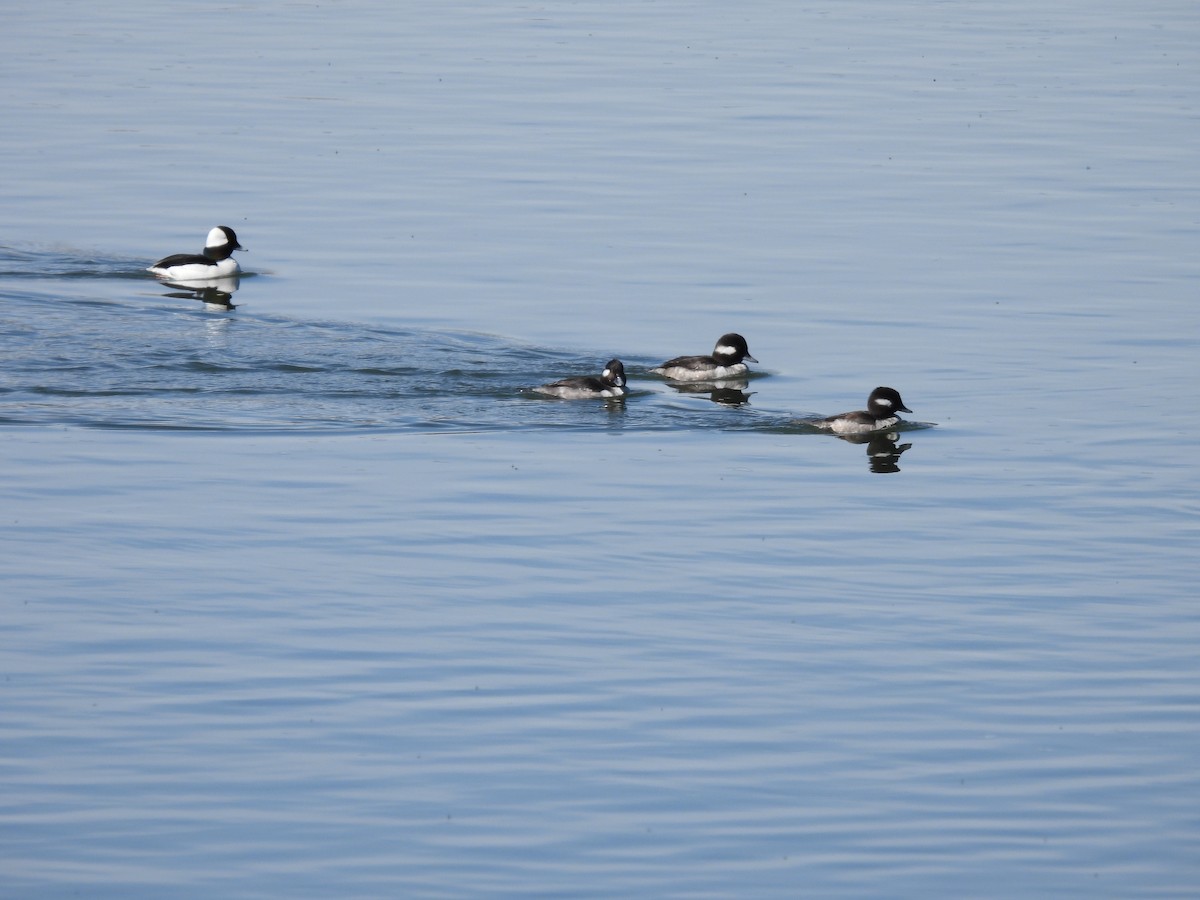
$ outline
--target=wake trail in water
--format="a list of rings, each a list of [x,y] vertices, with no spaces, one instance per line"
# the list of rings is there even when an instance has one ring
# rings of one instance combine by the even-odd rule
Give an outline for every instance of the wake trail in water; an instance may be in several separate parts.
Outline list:
[[[319,433],[365,430],[440,432],[557,429],[689,430],[708,429],[814,433],[790,415],[753,409],[754,386],[761,372],[736,383],[673,385],[647,373],[659,360],[624,357],[631,394],[622,400],[556,400],[534,393],[535,386],[564,377],[598,373],[609,353],[588,356],[520,344],[491,335],[437,332],[296,319],[214,307],[210,293],[185,291],[156,281],[128,260],[0,247],[0,355],[0,425],[67,425],[98,428]],[[124,286],[133,280],[140,286],[135,296]]]
[[[643,374],[655,360],[627,359],[632,390],[625,402],[547,400],[532,392],[535,386],[569,375],[594,373],[605,359],[516,344],[496,336],[397,329],[220,310],[205,302],[179,305],[179,298],[206,299],[155,281],[131,261],[2,247],[0,251],[0,347],[5,363],[0,374],[0,424],[67,425],[103,428],[238,430],[299,433],[356,430],[478,431],[549,428],[634,429],[745,427],[750,420],[744,406],[749,397],[740,393],[679,394],[660,380]],[[131,298],[118,282],[134,280],[164,296]]]

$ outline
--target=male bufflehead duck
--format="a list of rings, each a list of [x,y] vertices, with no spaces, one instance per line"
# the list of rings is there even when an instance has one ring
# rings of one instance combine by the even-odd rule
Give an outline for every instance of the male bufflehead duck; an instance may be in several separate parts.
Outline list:
[[[675,381],[711,381],[744,375],[749,371],[743,360],[758,362],[750,353],[745,338],[735,333],[724,334],[717,342],[712,355],[686,356],[673,358],[649,371]]]
[[[171,280],[194,281],[232,277],[240,272],[239,264],[232,258],[232,252],[246,249],[240,245],[234,230],[226,226],[216,226],[208,234],[202,254],[174,254],[159,261],[147,269],[157,276]]]
[[[626,378],[622,361],[614,358],[607,363],[602,373],[598,376],[581,376],[567,378],[535,388],[540,393],[564,399],[613,398],[624,397],[628,392],[626,388]]]
[[[840,435],[853,434],[865,434],[891,428],[901,421],[897,412],[913,412],[904,405],[899,393],[893,388],[880,386],[873,390],[869,396],[866,410],[852,411],[818,420],[813,423],[816,427],[828,430]]]

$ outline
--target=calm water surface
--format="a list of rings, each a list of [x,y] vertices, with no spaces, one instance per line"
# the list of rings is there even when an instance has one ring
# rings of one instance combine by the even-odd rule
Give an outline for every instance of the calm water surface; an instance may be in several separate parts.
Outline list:
[[[1194,896],[1200,877],[1200,625],[1194,593],[1200,509],[1194,458],[1200,216],[1200,14],[1192,4],[837,4],[394,4],[135,5],[14,11],[0,36],[4,226],[0,230],[0,892],[5,897],[387,897]],[[143,267],[166,253],[196,250],[216,223],[233,225],[249,250],[228,310],[148,277]],[[760,362],[738,393],[680,392],[645,371],[670,355],[705,352],[727,330],[742,331]],[[889,440],[859,445],[809,431],[795,418],[860,407],[876,383],[900,388],[916,422]],[[634,393],[621,404],[541,401],[527,389],[561,376],[597,372],[613,354],[625,360]]]

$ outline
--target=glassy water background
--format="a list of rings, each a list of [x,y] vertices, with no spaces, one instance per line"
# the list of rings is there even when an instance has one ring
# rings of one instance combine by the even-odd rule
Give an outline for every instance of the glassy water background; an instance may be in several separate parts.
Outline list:
[[[1200,636],[1195,597],[1198,496],[1194,459],[1200,217],[1200,11],[1189,3],[1115,4],[627,4],[595,3],[41,5],[8,12],[0,43],[0,193],[7,216],[0,232],[0,895],[17,897],[586,896],[1192,896],[1200,879]],[[231,224],[249,249],[232,311],[213,308],[141,271],[164,254],[198,250],[213,224]],[[740,405],[674,389],[644,372],[670,355],[706,351],[727,330],[743,332],[760,363]],[[881,448],[808,433],[794,418],[860,407],[875,384],[895,385],[922,424]],[[634,395],[619,405],[538,401],[525,389],[563,375],[596,372],[614,354],[629,367]]]

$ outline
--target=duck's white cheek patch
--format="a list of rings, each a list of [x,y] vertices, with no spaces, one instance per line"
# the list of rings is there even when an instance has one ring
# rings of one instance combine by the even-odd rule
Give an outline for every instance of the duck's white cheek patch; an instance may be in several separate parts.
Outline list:
[[[878,405],[890,408],[894,405],[889,399],[883,398],[877,398],[876,402]]]
[[[209,233],[206,240],[206,247],[217,247],[226,245],[228,240],[224,232],[217,228],[213,228]]]
[[[715,355],[726,356],[732,356],[738,353],[737,349],[731,346],[725,345],[718,345],[714,351]]]

